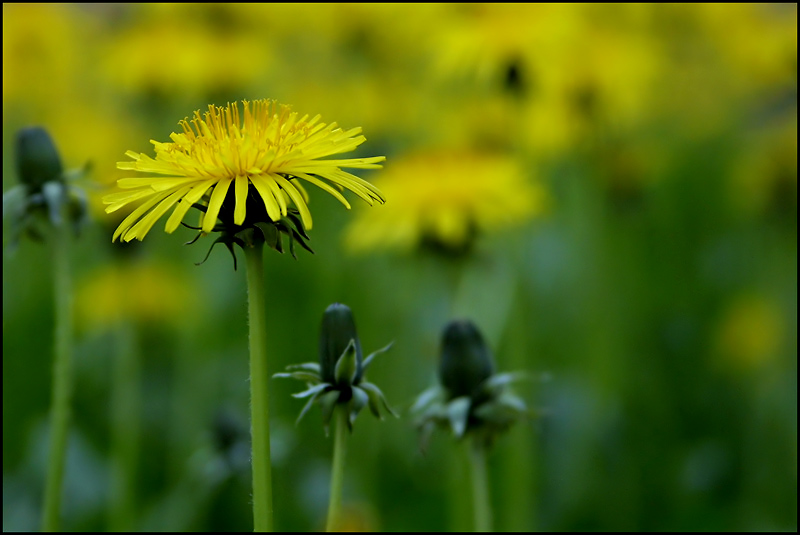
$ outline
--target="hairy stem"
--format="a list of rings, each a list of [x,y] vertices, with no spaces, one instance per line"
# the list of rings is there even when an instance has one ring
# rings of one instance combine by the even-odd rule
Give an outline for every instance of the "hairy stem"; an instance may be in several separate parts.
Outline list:
[[[269,420],[269,402],[266,342],[266,300],[263,277],[263,244],[258,243],[253,246],[244,248],[246,259],[248,298],[250,358],[251,414],[253,488],[252,492],[254,523],[254,532],[272,532],[273,522]]]

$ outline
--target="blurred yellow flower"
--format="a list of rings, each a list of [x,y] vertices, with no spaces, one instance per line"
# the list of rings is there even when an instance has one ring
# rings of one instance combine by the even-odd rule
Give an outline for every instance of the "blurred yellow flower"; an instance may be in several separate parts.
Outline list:
[[[424,243],[434,243],[452,250],[460,250],[469,245],[477,232],[488,231],[522,222],[544,211],[546,194],[543,187],[528,180],[520,165],[511,156],[457,151],[433,151],[409,155],[396,161],[376,182],[394,202],[378,211],[361,212],[349,227],[346,236],[346,243],[354,252],[383,247],[409,249]]]
[[[697,20],[719,57],[723,67],[731,72],[735,87],[752,91],[779,86],[791,87],[797,80],[797,3],[744,3],[722,4],[707,3],[684,6]]]
[[[85,82],[83,74],[86,70],[88,49],[83,37],[92,32],[91,20],[76,5],[60,4],[45,4],[3,3],[3,93],[4,107],[11,103],[38,110],[44,108],[50,110],[58,109],[62,114],[65,96],[78,96]]]
[[[433,76],[440,79],[452,79],[459,83],[457,95],[465,93],[464,77],[489,90],[480,96],[482,102],[499,94],[514,104],[501,113],[508,116],[507,135],[516,143],[535,150],[538,155],[556,154],[570,148],[596,131],[638,125],[650,116],[654,91],[663,80],[664,59],[657,42],[648,27],[648,18],[654,15],[653,9],[645,6],[545,5],[483,3],[455,7],[434,38],[431,52]],[[484,113],[480,105],[481,122],[497,121],[497,114]]]
[[[122,321],[136,320],[143,322],[167,323],[175,324],[177,319],[189,317],[198,310],[192,303],[193,295],[185,275],[174,272],[168,266],[152,263],[126,263],[119,262],[104,267],[89,275],[78,286],[76,294],[76,309],[78,321],[86,327],[100,329],[113,326]]]
[[[436,76],[473,78],[482,83],[486,83],[505,77],[507,69],[518,66],[527,71],[531,53],[541,36],[561,32],[563,28],[571,26],[574,11],[567,6],[558,6],[498,3],[475,3],[463,5],[451,5],[451,11],[443,20],[433,42],[433,72]]]
[[[142,3],[125,5],[124,26],[119,29],[103,48],[100,70],[111,86],[132,94],[152,93],[166,99],[177,96],[201,98],[252,84],[273,62],[273,55],[267,42],[256,31],[247,31],[239,24],[234,25],[226,4],[182,4]],[[169,61],[156,60],[168,50]]]
[[[265,99],[252,102],[243,101],[243,112],[240,117],[238,102],[224,107],[211,106],[203,116],[196,110],[193,119],[179,121],[184,133],[171,133],[172,143],[151,142],[155,145],[156,159],[129,150],[126,154],[134,161],[117,163],[120,169],[147,173],[152,176],[118,179],[118,186],[126,191],[108,194],[104,199],[109,213],[135,201],[145,201],[119,225],[111,240],[142,240],[158,219],[176,203],[176,207],[166,224],[165,231],[171,233],[178,227],[188,210],[211,192],[207,199],[201,224],[202,231],[208,233],[212,231],[221,212],[232,217],[232,224],[243,225],[247,210],[265,208],[268,219],[276,222],[286,215],[290,201],[296,207],[306,229],[312,228],[312,218],[307,206],[308,195],[298,179],[314,184],[334,196],[349,209],[350,205],[340,192],[347,188],[371,205],[376,201],[383,203],[385,199],[376,187],[341,168],[376,169],[385,157],[342,159],[319,159],[324,157],[351,151],[365,141],[360,126],[344,131],[336,123],[326,124],[319,121],[320,117],[299,116],[287,106]],[[228,191],[233,183],[232,197]]]
[[[797,108],[788,108],[779,116],[757,129],[752,129],[745,138],[742,151],[737,151],[731,173],[730,190],[734,206],[751,215],[762,215],[767,212],[785,209],[787,213],[796,213],[797,199]]]
[[[723,314],[716,335],[716,347],[719,354],[731,368],[747,371],[761,367],[776,358],[784,332],[784,320],[777,305],[765,297],[758,295],[745,295],[736,299]]]

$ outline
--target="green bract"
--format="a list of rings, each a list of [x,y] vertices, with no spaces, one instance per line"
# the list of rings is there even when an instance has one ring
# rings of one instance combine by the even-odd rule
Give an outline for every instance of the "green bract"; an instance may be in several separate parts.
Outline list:
[[[297,209],[287,208],[287,215],[276,221],[269,220],[263,210],[252,209],[248,211],[246,219],[241,225],[237,225],[232,222],[232,217],[224,217],[231,209],[231,204],[227,198],[220,210],[220,221],[213,227],[212,232],[218,232],[219,236],[212,243],[203,261],[196,264],[200,265],[207,260],[216,244],[221,243],[226,246],[233,258],[234,270],[237,270],[237,260],[233,246],[252,247],[254,243],[260,242],[280,253],[284,253],[283,236],[288,237],[290,254],[296,259],[295,242],[299,244],[313,255],[313,251],[305,241],[310,239],[303,228]],[[199,231],[196,237],[185,244],[192,244],[205,234],[200,228],[181,223],[185,227]],[[196,203],[192,206],[205,213],[206,206]],[[254,197],[248,193],[248,207]]]
[[[376,356],[390,349],[391,344],[363,358],[352,312],[346,305],[335,303],[328,307],[323,316],[319,348],[319,362],[310,362],[286,367],[288,372],[275,374],[274,377],[287,377],[304,381],[308,386],[307,390],[292,395],[297,398],[309,398],[297,419],[298,423],[315,402],[321,405],[323,420],[326,435],[336,403],[346,405],[349,416],[348,423],[350,429],[361,410],[367,405],[376,417],[383,419],[381,408],[396,417],[397,415],[388,404],[382,392],[376,385],[365,380],[366,371]]]
[[[532,412],[527,408],[523,400],[512,393],[508,387],[511,383],[527,377],[520,373],[495,373],[490,352],[477,328],[468,320],[456,320],[448,324],[443,333],[439,374],[440,383],[423,392],[417,399],[411,410],[418,414],[417,425],[422,433],[423,448],[435,427],[449,428],[458,439],[470,433],[488,446],[498,435],[520,419],[532,416]]]

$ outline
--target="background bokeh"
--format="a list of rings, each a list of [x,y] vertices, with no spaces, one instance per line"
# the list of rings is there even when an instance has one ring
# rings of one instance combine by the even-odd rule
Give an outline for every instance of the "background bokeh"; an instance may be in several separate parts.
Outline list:
[[[403,417],[380,422],[363,413],[350,442],[344,499],[351,529],[402,531],[470,529],[454,442],[441,433],[422,456],[408,410],[416,395],[433,383],[441,328],[456,315],[471,317],[484,332],[501,371],[525,369],[551,379],[517,385],[516,390],[541,416],[501,437],[489,459],[496,527],[501,530],[797,530],[797,8],[795,4],[675,5],[375,4],[3,4],[3,191],[17,184],[13,153],[16,130],[36,123],[49,129],[68,167],[92,166],[80,184],[91,195],[93,223],[76,243],[73,258],[76,289],[76,387],[66,475],[64,523],[68,530],[105,530],[115,525],[148,530],[251,531],[248,412],[246,292],[243,269],[233,272],[231,257],[220,247],[199,268],[211,238],[183,247],[194,233],[186,228],[166,236],[157,225],[142,243],[114,246],[110,237],[121,216],[105,216],[99,198],[122,176],[115,166],[127,150],[153,154],[149,139],[164,141],[192,111],[243,99],[271,98],[344,127],[362,126],[367,139],[355,156],[386,155],[385,169],[358,174],[376,182],[406,155],[433,150],[494,151],[515,157],[522,179],[547,191],[547,209],[480,233],[470,254],[454,257],[434,248],[350,247],[347,230],[374,208],[354,199],[351,213],[322,191],[309,188],[315,223],[310,244],[317,254],[265,254],[271,371],[316,358],[319,323],[325,307],[339,301],[353,308],[365,352],[396,342],[369,373]],[[43,489],[53,335],[52,276],[47,246],[25,240],[13,251],[4,230],[3,275],[3,530],[37,530]],[[294,426],[302,401],[289,397],[301,385],[275,379],[271,392],[276,528],[291,531],[320,529],[325,523],[331,448],[315,412]],[[134,450],[135,477],[122,492],[114,475],[114,451]],[[115,501],[124,492],[133,499],[132,518],[115,520]]]

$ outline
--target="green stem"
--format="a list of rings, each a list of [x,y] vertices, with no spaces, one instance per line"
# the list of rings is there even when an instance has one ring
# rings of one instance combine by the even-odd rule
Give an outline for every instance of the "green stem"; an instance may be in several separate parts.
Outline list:
[[[448,456],[446,462],[448,530],[452,532],[464,532],[470,529],[468,500],[467,499],[468,486],[466,468],[469,444],[459,442],[454,445],[454,454]],[[464,285],[465,274],[468,268],[468,258],[463,258],[458,260],[450,259],[443,262],[444,272],[450,285],[447,306],[448,316],[446,320],[470,316],[462,307],[463,295],[466,289]]]
[[[111,532],[134,531],[135,511],[135,484],[139,451],[141,406],[139,361],[136,349],[134,327],[124,320],[116,329],[116,340],[118,352],[114,368],[111,398],[112,424],[111,422],[112,480],[108,525]]]
[[[266,299],[263,278],[263,243],[258,243],[250,247],[244,247],[247,274],[250,352],[252,463],[253,487],[252,491],[254,524],[254,532],[272,532],[273,520],[269,418],[268,375],[266,349],[266,320],[265,307]]]
[[[340,525],[342,494],[348,429],[347,420],[348,416],[346,408],[338,405],[335,409],[335,433],[333,455],[333,461],[327,524],[326,529],[327,532],[335,531]]]
[[[486,448],[476,440],[470,449],[470,462],[473,496],[474,524],[474,531],[479,532],[491,532],[492,518],[489,496],[486,456]]]
[[[504,482],[499,488],[497,517],[498,530],[506,532],[531,532],[536,530],[537,520],[538,490],[536,482],[536,472],[538,464],[538,443],[534,434],[534,427],[526,422],[527,425],[518,425],[510,430],[501,450],[497,452],[499,479]],[[531,346],[531,335],[529,326],[534,324],[530,304],[530,291],[519,281],[516,293],[518,299],[510,315],[502,346],[507,360],[509,369],[518,370],[529,368],[532,362],[531,355],[537,354]]]
[[[42,531],[59,531],[61,502],[68,432],[71,408],[72,384],[72,334],[73,330],[72,295],[69,259],[70,243],[70,229],[66,221],[53,226],[53,256],[55,313],[54,354],[50,417],[50,441],[44,499],[42,526]]]

